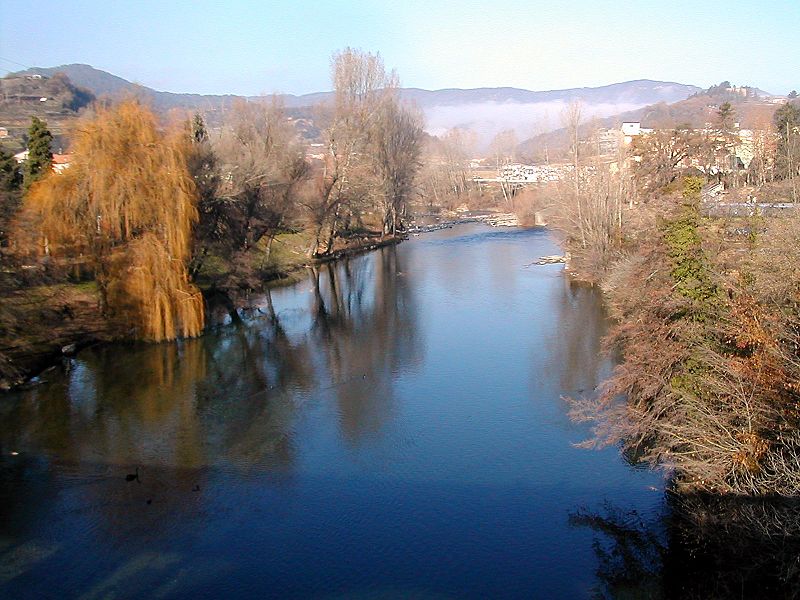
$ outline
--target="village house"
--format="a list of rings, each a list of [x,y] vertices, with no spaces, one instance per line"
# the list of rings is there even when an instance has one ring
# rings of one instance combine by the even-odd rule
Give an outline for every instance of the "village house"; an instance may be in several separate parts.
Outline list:
[[[52,159],[52,168],[54,172],[60,174],[64,172],[70,165],[70,155],[66,154],[53,154]]]
[[[71,155],[67,154],[54,153],[52,156],[52,168],[53,172],[60,174],[70,166],[71,160]],[[29,156],[29,150],[25,150],[14,155],[14,159],[20,164],[25,162]]]

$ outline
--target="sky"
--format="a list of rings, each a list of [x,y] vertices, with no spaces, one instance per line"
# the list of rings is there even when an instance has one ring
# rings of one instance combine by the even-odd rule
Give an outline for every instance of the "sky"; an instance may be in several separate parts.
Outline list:
[[[657,0],[487,1],[413,0],[371,1],[289,0],[285,1],[221,0],[214,2],[171,0],[150,1],[72,0],[68,3],[30,0],[0,1],[0,75],[31,66],[45,67],[81,62],[162,91],[252,95],[275,92],[301,94],[330,89],[330,58],[333,52],[348,46],[381,54],[387,67],[396,69],[404,86],[429,89],[509,86],[535,90],[596,86],[637,79],[652,79],[706,86],[725,80],[781,94],[800,87],[800,0]]]

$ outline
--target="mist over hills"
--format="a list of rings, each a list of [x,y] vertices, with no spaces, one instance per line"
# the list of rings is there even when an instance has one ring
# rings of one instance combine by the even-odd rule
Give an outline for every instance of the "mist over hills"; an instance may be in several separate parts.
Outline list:
[[[603,86],[541,91],[535,91],[509,87],[493,88],[427,90],[416,88],[403,88],[401,92],[404,98],[417,104],[425,113],[428,133],[439,134],[453,127],[467,128],[476,132],[483,145],[500,131],[513,129],[520,139],[559,128],[561,124],[561,115],[566,105],[575,98],[583,101],[585,117],[607,117],[658,103],[672,103],[686,98],[701,89],[695,86],[679,83],[648,80],[637,80]],[[176,109],[196,110],[213,114],[230,106],[238,96],[232,95],[207,95],[158,91],[84,64],[70,64],[45,68],[37,67],[21,73],[51,76],[58,72],[64,72],[74,84],[89,90],[98,97],[134,95],[150,102],[155,109],[161,111]],[[320,92],[302,95],[281,94],[286,107],[303,116],[310,114],[309,107],[332,97],[332,92]]]

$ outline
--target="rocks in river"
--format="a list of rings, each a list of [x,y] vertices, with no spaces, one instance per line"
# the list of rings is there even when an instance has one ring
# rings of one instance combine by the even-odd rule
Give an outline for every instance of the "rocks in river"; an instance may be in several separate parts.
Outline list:
[[[450,222],[443,223],[439,223],[431,225],[410,226],[405,232],[417,236],[421,233],[425,233],[439,230],[448,228],[452,228],[454,223]]]
[[[535,264],[539,265],[556,264],[561,264],[566,262],[566,258],[564,256],[554,255],[549,255],[547,256],[543,256],[538,259]]]
[[[484,219],[487,224],[493,227],[515,227],[519,226],[518,217],[512,213],[505,214],[497,214],[491,215]]]
[[[62,354],[65,356],[71,356],[75,354],[77,350],[77,344],[73,343],[72,343],[62,347]]]

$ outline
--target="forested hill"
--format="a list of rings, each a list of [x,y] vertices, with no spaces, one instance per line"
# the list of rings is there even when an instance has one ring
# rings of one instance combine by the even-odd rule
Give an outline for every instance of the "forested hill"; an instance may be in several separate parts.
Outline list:
[[[131,82],[123,78],[85,64],[70,64],[47,68],[35,67],[14,75],[37,74],[50,77],[59,72],[64,73],[74,83],[89,90],[98,97],[105,96],[116,98],[133,96],[146,100],[157,110],[163,111],[175,108],[206,110],[211,110],[229,105],[237,97],[233,95],[210,95],[175,93],[155,90],[146,86]]]

